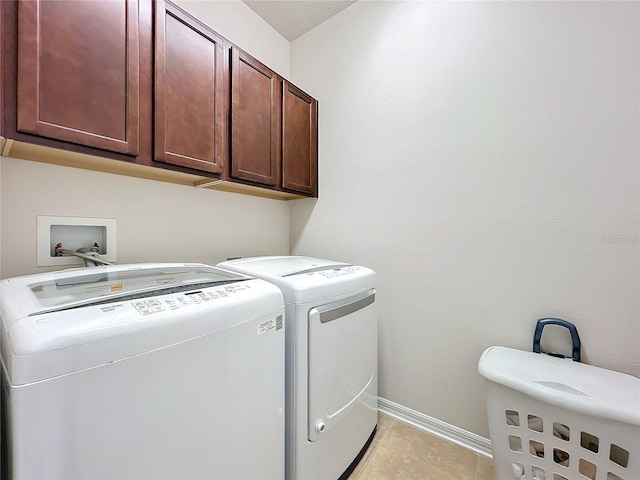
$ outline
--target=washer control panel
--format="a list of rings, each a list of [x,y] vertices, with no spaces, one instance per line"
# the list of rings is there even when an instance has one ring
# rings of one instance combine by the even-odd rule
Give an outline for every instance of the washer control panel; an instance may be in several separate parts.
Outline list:
[[[165,310],[164,306],[156,299],[151,299],[147,300],[143,299],[141,300],[137,300],[131,303],[141,315],[146,315]]]
[[[177,310],[183,308],[210,302],[230,297],[240,291],[250,288],[250,285],[238,284],[220,287],[177,294],[173,294],[159,297],[138,299],[131,302],[131,305],[137,310],[140,315],[148,315],[167,310]]]

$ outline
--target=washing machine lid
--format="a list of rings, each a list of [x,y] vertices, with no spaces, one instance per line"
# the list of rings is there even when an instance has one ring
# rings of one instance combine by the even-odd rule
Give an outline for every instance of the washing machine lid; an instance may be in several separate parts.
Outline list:
[[[203,264],[168,264],[145,264],[117,265],[74,269],[7,279],[2,283],[0,296],[6,323],[10,324],[22,317],[56,312],[84,306],[103,304],[119,300],[142,298],[146,296],[248,280],[247,276],[223,270]]]
[[[317,300],[373,288],[375,281],[375,273],[370,269],[366,267],[343,262],[304,256],[264,256],[235,259],[220,263],[217,267],[264,279],[278,286],[282,291],[285,301],[299,304],[317,301]]]
[[[281,291],[274,285],[262,280],[200,264],[139,264],[77,269],[10,279],[0,282],[0,315],[2,323],[0,356],[11,385],[23,385],[115,362],[230,329],[250,321],[265,320],[257,325],[256,335],[273,332],[281,325],[284,306]]]

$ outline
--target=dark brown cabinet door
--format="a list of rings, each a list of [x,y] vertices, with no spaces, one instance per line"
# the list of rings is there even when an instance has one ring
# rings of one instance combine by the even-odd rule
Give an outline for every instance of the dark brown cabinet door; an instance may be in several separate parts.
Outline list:
[[[5,8],[6,10],[5,2],[0,2],[0,137],[3,137],[6,133],[5,132],[4,118],[5,112],[5,104],[4,100],[5,92],[5,82],[4,78],[9,68],[6,64],[6,55],[4,51],[6,42],[4,38],[6,34],[7,36],[5,22]],[[4,145],[3,140],[0,138],[0,154],[1,156]]]
[[[317,197],[317,101],[287,81],[283,81],[282,119],[282,189],[289,190]]]
[[[227,92],[224,81],[224,39],[174,6],[158,0],[155,4],[155,144],[154,159],[159,161],[216,173],[223,173],[226,153],[226,131],[225,96]]]
[[[279,185],[280,139],[280,123],[281,79],[277,74],[252,57],[236,48],[231,48],[231,177],[275,187]]]
[[[114,0],[97,2],[72,1],[23,0],[18,3],[18,36],[17,127],[18,131],[112,151],[134,155],[138,155],[139,117],[139,65],[138,2],[134,0]]]

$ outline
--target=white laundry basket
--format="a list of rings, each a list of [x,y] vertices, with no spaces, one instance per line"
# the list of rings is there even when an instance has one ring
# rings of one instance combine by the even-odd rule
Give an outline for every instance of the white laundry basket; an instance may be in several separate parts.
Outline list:
[[[487,380],[487,409],[495,472],[498,480],[532,479],[537,480],[640,480],[640,378],[561,358],[503,347],[489,347],[481,356],[478,367],[479,371]]]

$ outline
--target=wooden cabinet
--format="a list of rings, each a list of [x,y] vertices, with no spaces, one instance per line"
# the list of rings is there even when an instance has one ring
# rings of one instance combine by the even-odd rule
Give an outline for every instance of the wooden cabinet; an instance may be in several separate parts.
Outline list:
[[[17,131],[137,156],[139,150],[139,73],[138,2],[134,0],[116,0],[103,2],[31,0],[18,2],[17,57]]]
[[[8,139],[1,152],[10,156],[201,186],[226,181],[212,188],[262,195],[266,189],[273,198],[295,198],[299,196],[317,196],[317,102],[257,60],[236,47],[183,10],[165,0],[54,1],[48,0],[0,1],[0,63],[0,139]]]
[[[231,177],[270,186],[278,189],[317,197],[317,101],[241,50],[231,47]]]
[[[216,173],[223,173],[227,148],[225,97],[228,91],[224,81],[224,39],[194,19],[162,0],[158,0],[155,5],[154,133],[155,137],[154,160]]]
[[[6,34],[5,17],[7,8],[2,6],[2,2],[0,2],[0,157],[2,154],[4,149],[5,139],[4,117],[5,107],[4,95],[5,91],[5,71],[8,69],[5,67],[6,55],[3,47],[5,43],[3,40]]]
[[[301,90],[285,80],[283,84],[282,117],[282,188],[288,190],[306,194],[317,197],[317,101]]]
[[[269,186],[279,185],[280,135],[280,113],[279,104],[281,96],[281,79],[276,73],[249,55],[232,46],[231,51],[231,177],[254,182]]]

